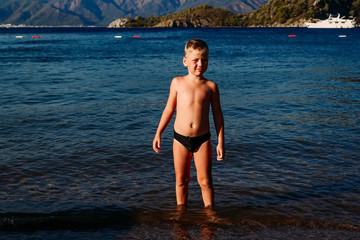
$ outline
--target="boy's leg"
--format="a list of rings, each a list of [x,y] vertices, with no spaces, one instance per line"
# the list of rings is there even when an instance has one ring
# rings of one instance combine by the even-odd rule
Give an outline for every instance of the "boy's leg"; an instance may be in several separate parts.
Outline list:
[[[194,153],[194,160],[197,172],[197,176],[198,182],[201,188],[204,205],[206,207],[213,207],[214,205],[214,192],[212,178],[212,148],[211,141],[209,140],[207,141],[201,145],[197,152]]]
[[[190,179],[190,172],[192,153],[187,150],[183,145],[174,139],[173,146],[173,154],[175,171],[176,179],[176,193],[177,205],[186,205],[187,203],[188,191],[188,186]]]

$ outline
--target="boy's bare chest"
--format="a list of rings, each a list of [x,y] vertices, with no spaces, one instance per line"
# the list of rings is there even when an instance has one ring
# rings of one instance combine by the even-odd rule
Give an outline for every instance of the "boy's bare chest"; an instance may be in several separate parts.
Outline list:
[[[211,92],[206,88],[195,89],[183,88],[184,89],[179,89],[178,94],[178,100],[180,100],[182,102],[202,102],[207,100],[210,98]]]

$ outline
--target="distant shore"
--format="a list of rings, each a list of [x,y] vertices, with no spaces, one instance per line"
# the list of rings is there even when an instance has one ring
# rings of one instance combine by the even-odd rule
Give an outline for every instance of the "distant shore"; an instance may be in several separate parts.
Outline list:
[[[306,28],[306,26],[304,25],[295,25],[283,26],[279,25],[269,26],[217,26],[189,27],[159,27],[161,26],[153,27],[119,27],[99,26],[91,26],[93,25],[85,26],[68,26],[70,25],[62,26],[43,26],[23,25],[24,24],[19,25],[5,24],[0,24],[0,28],[4,29],[5,28],[94,28],[121,29],[143,29],[160,28],[158,29],[165,28],[163,29],[168,28],[172,29],[179,28],[177,29],[196,28]],[[356,28],[360,26],[358,23],[355,27]]]

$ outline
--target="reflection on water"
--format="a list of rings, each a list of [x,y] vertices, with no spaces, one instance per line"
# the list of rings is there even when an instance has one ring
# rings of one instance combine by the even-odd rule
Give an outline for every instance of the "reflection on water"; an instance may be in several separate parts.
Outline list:
[[[195,212],[189,213],[186,207],[182,206],[178,206],[174,215],[171,219],[174,220],[174,231],[171,235],[176,239],[193,239],[191,238],[200,239],[211,239],[215,236],[214,232],[216,228],[215,224],[219,223],[221,220],[217,215],[215,210],[208,208],[203,209],[199,212]],[[198,226],[201,230],[198,236],[191,236],[188,230],[195,226],[194,225]]]

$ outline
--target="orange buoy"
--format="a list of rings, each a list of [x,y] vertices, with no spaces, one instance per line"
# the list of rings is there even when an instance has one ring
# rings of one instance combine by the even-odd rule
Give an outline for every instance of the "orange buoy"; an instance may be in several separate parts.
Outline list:
[[[296,35],[288,35],[288,37],[296,37]]]
[[[40,38],[40,36],[33,36],[32,38],[36,39]]]

